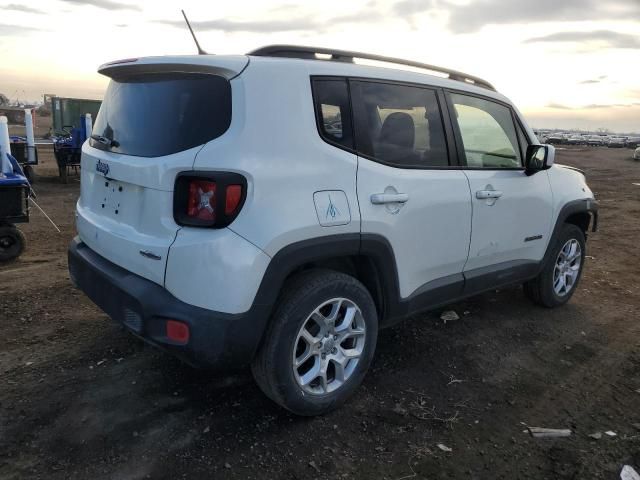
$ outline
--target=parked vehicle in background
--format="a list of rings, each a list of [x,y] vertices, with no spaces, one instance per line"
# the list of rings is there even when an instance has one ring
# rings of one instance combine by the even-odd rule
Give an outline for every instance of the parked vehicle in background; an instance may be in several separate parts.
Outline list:
[[[640,160],[640,147],[637,147],[635,150],[634,154],[633,156],[634,160]]]
[[[587,141],[587,145],[592,146],[603,146],[604,144],[604,140],[602,136],[594,135],[592,135],[588,137]]]
[[[572,145],[584,145],[585,141],[581,135],[571,135],[567,140],[567,144]]]
[[[547,143],[553,145],[558,145],[565,144],[565,139],[564,135],[557,133],[550,133],[547,138]]]
[[[625,145],[628,148],[636,149],[639,145],[640,147],[640,137],[628,137],[626,140]]]
[[[139,58],[105,64],[98,71],[111,79],[90,140],[82,146],[81,190],[76,219],[78,235],[68,248],[70,277],[98,306],[136,335],[196,365],[233,370],[250,364],[257,384],[273,401],[299,415],[317,415],[338,407],[359,387],[373,358],[379,330],[409,315],[510,284],[523,284],[525,294],[535,303],[549,308],[564,305],[576,290],[585,261],[587,233],[597,227],[597,203],[580,170],[554,164],[555,148],[539,143],[518,109],[485,80],[445,68],[354,52],[281,45],[262,48],[245,55],[206,55]],[[394,68],[372,67],[353,62],[356,57],[442,73],[449,78]]]
[[[624,148],[626,139],[623,137],[610,137],[607,144],[607,147],[612,148]]]

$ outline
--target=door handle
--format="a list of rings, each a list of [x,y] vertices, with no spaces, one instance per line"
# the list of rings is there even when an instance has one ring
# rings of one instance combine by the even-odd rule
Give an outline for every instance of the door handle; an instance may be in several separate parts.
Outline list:
[[[394,193],[396,194],[388,193],[377,193],[371,195],[370,199],[371,203],[377,205],[395,203],[406,203],[409,198],[408,194],[402,193]]]
[[[501,197],[502,196],[502,192],[501,191],[493,190],[481,190],[476,192],[476,198],[479,199],[497,199]]]

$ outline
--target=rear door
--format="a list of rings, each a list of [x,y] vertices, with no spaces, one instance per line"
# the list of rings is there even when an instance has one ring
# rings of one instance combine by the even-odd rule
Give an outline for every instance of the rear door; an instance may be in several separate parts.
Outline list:
[[[483,283],[506,283],[518,276],[526,276],[533,271],[543,256],[551,226],[552,208],[552,193],[546,171],[527,176],[524,169],[523,159],[528,141],[509,106],[486,98],[458,93],[449,93],[450,107],[458,144],[458,149],[471,190],[473,208],[472,233],[468,259],[464,269],[469,289],[481,288]]]
[[[82,164],[81,195],[77,205],[77,227],[80,238],[93,250],[107,259],[136,274],[162,285],[168,252],[179,228],[173,218],[173,193],[175,178],[179,172],[192,169],[196,155],[204,144],[224,134],[231,121],[231,84],[224,76],[207,73],[182,73],[157,71],[148,66],[143,72],[126,70],[114,73],[93,128],[93,138],[85,143],[82,150]]]
[[[402,299],[438,288],[443,296],[451,298],[460,292],[462,287],[462,270],[467,257],[470,239],[471,201],[467,180],[463,172],[450,164],[441,107],[443,99],[437,90],[418,86],[358,80],[350,82],[351,87],[357,150],[359,157],[357,183],[363,234],[379,234],[390,242],[396,262]]]

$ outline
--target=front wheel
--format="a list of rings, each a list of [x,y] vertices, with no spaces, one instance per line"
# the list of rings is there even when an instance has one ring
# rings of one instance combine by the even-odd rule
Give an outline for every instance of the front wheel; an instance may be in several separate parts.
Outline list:
[[[318,270],[300,274],[287,284],[260,349],[252,365],[254,378],[265,394],[278,404],[296,414],[307,416],[323,414],[335,408],[347,400],[361,382],[371,362],[375,349],[378,325],[375,305],[367,289],[355,278],[341,273],[325,270]]]
[[[527,296],[536,303],[546,307],[551,308],[565,304],[574,293],[581,277],[585,258],[585,235],[579,227],[571,224],[565,224],[562,228],[560,234],[553,244],[548,247],[551,248],[547,261],[538,277],[524,284],[524,291]]]

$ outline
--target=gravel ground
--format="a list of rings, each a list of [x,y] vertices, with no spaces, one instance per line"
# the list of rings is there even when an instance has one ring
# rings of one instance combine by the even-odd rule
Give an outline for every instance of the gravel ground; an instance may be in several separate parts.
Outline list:
[[[65,248],[74,234],[73,211],[80,184],[73,177],[69,184],[60,184],[50,152],[42,151],[37,187],[39,202],[63,230],[58,234],[35,209],[30,224],[23,226],[29,248],[20,260],[0,267],[0,324],[4,339],[0,348],[0,479],[270,478],[385,479],[467,478],[472,479],[615,479],[625,463],[640,469],[640,303],[638,238],[640,225],[640,166],[629,149],[575,148],[558,151],[558,161],[584,169],[601,206],[600,231],[589,237],[586,268],[578,291],[567,306],[552,311],[531,305],[518,287],[488,293],[451,306],[462,318],[443,325],[439,311],[417,315],[381,333],[373,366],[355,397],[339,410],[317,419],[295,418],[265,399],[246,371],[223,376],[195,370],[146,345],[115,325],[68,282]],[[572,429],[569,438],[536,439],[523,432],[525,425]],[[594,440],[587,435],[612,430],[617,436]]]

